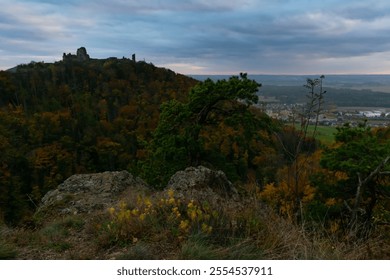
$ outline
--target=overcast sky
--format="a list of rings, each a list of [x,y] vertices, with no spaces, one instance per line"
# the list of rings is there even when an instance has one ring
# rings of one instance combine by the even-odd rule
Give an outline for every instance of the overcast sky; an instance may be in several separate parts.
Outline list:
[[[34,61],[52,62],[62,60],[62,53],[75,53],[78,47],[84,46],[92,58],[130,57],[135,52],[138,59],[185,74],[237,74],[242,71],[252,74],[390,74],[390,0],[233,0],[71,0],[0,0],[0,69],[4,70],[19,64]]]

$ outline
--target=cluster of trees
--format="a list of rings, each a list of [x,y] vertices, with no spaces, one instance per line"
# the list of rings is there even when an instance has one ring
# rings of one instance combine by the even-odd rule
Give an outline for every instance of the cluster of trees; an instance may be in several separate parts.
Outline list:
[[[263,199],[282,215],[287,217],[294,222],[305,223],[309,222],[313,224],[348,237],[362,237],[370,233],[374,225],[390,225],[390,127],[373,129],[367,126],[366,122],[352,128],[347,122],[344,126],[338,128],[335,137],[335,143],[330,146],[318,145],[315,140],[316,128],[309,133],[308,127],[309,119],[318,119],[323,104],[326,91],[322,88],[323,75],[318,79],[307,79],[308,102],[304,110],[301,114],[301,124],[299,128],[292,127],[294,141],[280,137],[278,138],[289,161],[277,171],[276,180],[265,185],[260,195]]]
[[[163,186],[175,172],[189,166],[204,165],[223,170],[232,181],[246,181],[251,173],[254,179],[272,176],[271,170],[275,165],[270,164],[273,156],[277,156],[274,136],[274,132],[280,129],[280,125],[263,113],[250,109],[253,104],[257,102],[258,98],[256,94],[261,85],[254,81],[249,79],[245,73],[239,76],[234,76],[227,80],[220,80],[215,82],[210,79],[198,84],[190,91],[187,102],[172,100],[163,104],[158,126],[154,132],[152,141],[148,145],[148,156],[143,165],[143,177],[156,186]]]
[[[0,72],[0,219],[8,223],[22,222],[34,209],[43,195],[74,173],[95,172],[126,169],[141,177],[157,188],[165,186],[172,174],[189,166],[203,165],[224,171],[232,182],[250,183],[256,186],[256,194],[282,215],[297,223],[305,223],[309,220],[331,230],[356,235],[376,224],[390,222],[389,202],[390,188],[390,128],[371,129],[363,124],[359,127],[344,126],[338,129],[335,146],[325,147],[315,139],[316,130],[308,130],[309,119],[315,118],[322,110],[325,94],[322,86],[323,76],[318,79],[308,79],[305,86],[308,103],[301,115],[301,125],[297,127],[284,125],[272,119],[252,105],[257,103],[260,85],[245,74],[218,81],[206,80],[201,82],[143,62],[136,63],[127,59],[109,59],[84,62],[71,61],[52,64],[36,63],[18,67],[15,73]]]
[[[0,219],[10,223],[21,222],[32,213],[43,195],[73,174],[114,170],[135,169],[139,160],[145,156],[145,145],[151,138],[151,134],[158,122],[161,104],[170,99],[186,100],[189,89],[195,85],[197,81],[166,69],[162,69],[144,62],[134,62],[128,59],[109,59],[84,62],[71,61],[52,64],[36,63],[19,66],[15,72],[0,71]]]

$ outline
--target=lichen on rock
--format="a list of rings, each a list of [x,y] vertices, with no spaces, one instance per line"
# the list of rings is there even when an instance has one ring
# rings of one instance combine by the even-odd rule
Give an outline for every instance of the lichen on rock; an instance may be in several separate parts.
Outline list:
[[[126,171],[117,171],[113,172],[107,172],[91,174],[79,174],[71,176],[55,189],[48,192],[42,199],[41,204],[36,213],[52,212],[50,214],[68,214],[89,213],[98,210],[105,209],[119,202],[126,192],[137,192],[142,193],[146,192],[149,188],[145,182]]]
[[[176,198],[182,199],[188,201],[193,200],[202,203],[208,202],[207,203],[216,207],[224,206],[226,208],[238,209],[240,206],[238,193],[234,186],[228,179],[224,172],[212,170],[203,166],[196,167],[188,167],[183,171],[179,171],[174,174],[169,181],[165,190],[166,191],[173,190]]]

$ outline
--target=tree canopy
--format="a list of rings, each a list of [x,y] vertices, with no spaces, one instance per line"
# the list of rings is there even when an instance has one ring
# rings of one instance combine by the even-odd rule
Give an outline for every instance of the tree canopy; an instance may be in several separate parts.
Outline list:
[[[45,63],[33,63],[18,66],[14,72],[0,71],[0,222],[17,223],[32,213],[44,194],[57,186],[74,173],[89,173],[113,170],[133,170],[137,163],[145,155],[144,143],[150,140],[151,134],[158,122],[161,103],[170,99],[185,100],[189,91],[198,81],[166,69],[159,68],[144,62],[135,62],[129,59],[95,59],[83,62],[73,61],[57,62],[53,64]]]
[[[326,149],[321,162],[322,166],[334,172],[344,173],[344,178],[338,181],[337,185],[332,187],[341,187],[340,194],[344,208],[345,213],[349,217],[349,228],[354,231],[358,230],[359,223],[368,226],[371,222],[376,208],[385,199],[390,199],[390,140],[389,129],[372,129],[364,123],[355,128],[347,124],[339,128],[335,136],[337,143],[336,147]]]
[[[220,167],[232,176],[239,176],[239,166],[248,168],[248,159],[236,156],[236,162],[228,160],[230,152],[243,153],[248,157],[250,141],[261,137],[257,134],[262,126],[271,129],[271,120],[263,114],[260,118],[251,113],[250,106],[258,102],[257,92],[261,85],[255,81],[248,78],[246,73],[239,76],[234,76],[227,80],[219,80],[215,82],[209,79],[196,85],[190,92],[187,103],[183,103],[176,100],[172,100],[162,105],[159,123],[153,135],[153,139],[150,144],[148,161],[143,166],[145,178],[154,184],[164,184],[173,173],[186,167],[199,164],[216,165],[225,161]],[[229,143],[224,143],[226,136],[230,139]],[[222,135],[230,130],[229,135]],[[224,153],[223,144],[227,146]]]

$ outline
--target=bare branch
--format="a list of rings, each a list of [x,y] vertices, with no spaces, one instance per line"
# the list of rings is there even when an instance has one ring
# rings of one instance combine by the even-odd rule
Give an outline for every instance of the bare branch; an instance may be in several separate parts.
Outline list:
[[[361,195],[364,191],[364,188],[373,177],[380,173],[382,168],[384,168],[384,167],[390,159],[390,156],[386,156],[378,166],[362,181],[361,174],[357,172],[358,180],[358,185],[356,191],[354,206],[352,210],[352,216],[350,224],[351,224],[351,234],[354,229],[355,231],[355,227],[357,224],[357,214],[360,209],[359,207],[361,200]]]
[[[389,155],[385,157],[380,164],[376,167],[374,171],[373,171],[365,178],[363,182],[361,182],[361,185],[365,185],[366,184],[375,176],[380,173],[382,168],[384,168],[384,167],[390,159],[390,155]]]
[[[344,202],[343,200],[344,204],[349,211],[352,212],[353,212],[352,208],[351,208],[347,202],[347,201],[344,200]]]

